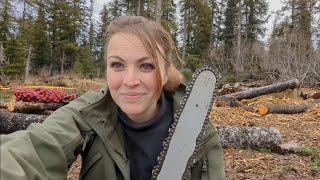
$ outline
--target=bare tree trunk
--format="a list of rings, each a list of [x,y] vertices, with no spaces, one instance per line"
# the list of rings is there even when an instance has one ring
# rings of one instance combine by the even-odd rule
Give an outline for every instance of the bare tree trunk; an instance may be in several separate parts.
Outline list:
[[[293,79],[295,80],[284,81],[286,82],[281,82],[265,86],[256,88],[250,89],[243,91],[238,92],[224,95],[217,98],[217,100],[222,100],[222,102],[224,98],[232,97],[232,96],[236,98],[237,100],[248,99],[253,98],[258,96],[267,94],[271,93],[280,92],[287,89],[292,89],[298,87],[300,83],[297,79]]]
[[[237,32],[237,38],[236,55],[236,63],[238,67],[235,67],[240,71],[244,70],[243,69],[243,63],[240,61],[242,61],[241,54],[241,32],[242,16],[242,3],[241,1],[243,0],[239,0],[238,15]]]
[[[3,49],[3,45],[4,44],[0,43],[0,67],[2,67],[2,65],[3,65],[5,61],[4,60]]]
[[[187,8],[185,8],[184,13],[184,20],[183,24],[184,23],[183,35],[183,39],[182,54],[182,59],[184,59],[186,55],[186,49],[187,33],[187,29],[186,31],[187,26],[186,23],[187,25],[188,16],[187,12]]]
[[[5,63],[5,59],[3,51],[3,45],[4,44],[0,43],[0,84],[4,83],[3,84],[7,83],[6,82],[6,80],[3,70],[3,66]]]
[[[61,74],[63,77],[64,73],[64,65],[65,53],[66,52],[62,51],[61,64]]]
[[[29,79],[30,65],[31,58],[32,48],[33,47],[29,46],[28,55],[26,62],[25,71],[24,82],[25,84],[28,80]]]
[[[161,23],[162,9],[162,0],[157,0],[156,5],[156,23],[162,24]]]
[[[141,0],[138,0],[138,5],[137,12],[137,16],[140,16],[141,12]]]

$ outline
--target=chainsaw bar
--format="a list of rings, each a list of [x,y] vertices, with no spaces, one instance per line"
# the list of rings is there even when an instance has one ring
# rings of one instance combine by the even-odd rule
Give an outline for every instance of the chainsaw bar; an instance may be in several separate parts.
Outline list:
[[[214,99],[214,93],[216,82],[216,78],[214,71],[211,67],[205,67],[198,70],[193,74],[192,80],[186,88],[186,93],[180,103],[180,108],[174,115],[174,120],[169,129],[168,137],[166,137],[163,143],[163,149],[158,158],[158,163],[152,171],[152,179],[164,180],[173,179],[190,179],[191,169],[195,161],[194,155],[197,151],[202,138],[205,132],[204,128],[209,121],[209,115]]]

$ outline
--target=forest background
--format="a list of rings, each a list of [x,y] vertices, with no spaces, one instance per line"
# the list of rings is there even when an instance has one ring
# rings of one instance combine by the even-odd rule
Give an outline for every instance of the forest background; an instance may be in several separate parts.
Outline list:
[[[170,32],[178,47],[179,54],[184,62],[177,65],[188,78],[196,68],[206,65],[213,65],[221,74],[223,83],[258,80],[266,79],[272,81],[277,81],[295,78],[306,84],[320,85],[320,0],[283,0],[280,10],[272,13],[268,12],[269,4],[267,0],[159,0],[109,0],[103,5],[98,18],[94,18],[95,6],[95,0],[0,0],[0,83],[12,79],[26,80],[26,70],[37,76],[76,74],[87,78],[104,77],[104,33],[110,21],[119,16],[128,15],[140,15],[153,19],[161,24]],[[272,15],[274,18],[271,29],[271,35],[266,38],[266,30],[265,26]]]

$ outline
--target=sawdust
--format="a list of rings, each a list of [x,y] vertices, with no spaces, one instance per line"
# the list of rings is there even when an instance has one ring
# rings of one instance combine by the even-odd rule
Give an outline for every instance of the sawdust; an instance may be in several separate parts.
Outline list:
[[[224,151],[225,168],[228,179],[320,179],[320,170],[315,167],[312,158],[307,156],[300,156],[295,154],[281,155],[273,153],[269,150],[262,150],[260,151],[248,149],[234,149],[231,148],[222,150]],[[210,113],[212,122],[217,126],[239,125],[246,126],[253,126],[274,127],[278,129],[282,135],[282,143],[297,143],[302,147],[309,148],[311,147],[317,149],[318,153],[320,152],[320,105],[316,105],[304,113],[296,114],[269,114],[265,116],[262,116],[257,113],[247,111],[241,108],[221,107],[217,107]],[[294,104],[307,103],[311,103],[313,100],[305,100],[295,95],[295,91],[290,90],[285,91],[285,92],[262,96],[253,99],[241,101],[252,106],[257,106],[262,103],[289,103]]]

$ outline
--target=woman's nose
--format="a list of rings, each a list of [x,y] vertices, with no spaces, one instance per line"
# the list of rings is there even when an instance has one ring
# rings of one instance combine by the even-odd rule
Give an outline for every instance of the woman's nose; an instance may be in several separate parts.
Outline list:
[[[139,75],[134,69],[129,69],[126,73],[124,79],[124,85],[129,86],[127,87],[132,87],[136,86],[140,84],[140,80]]]

